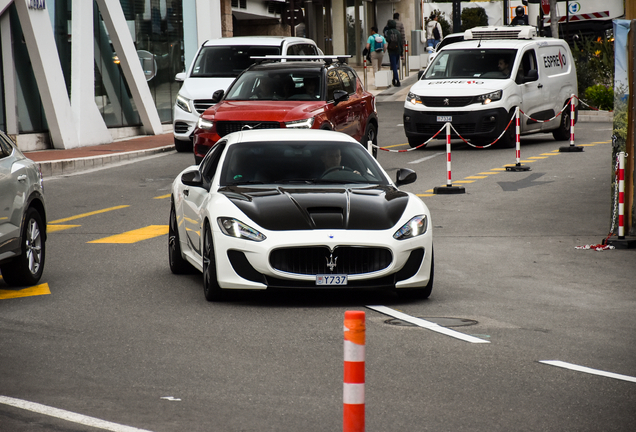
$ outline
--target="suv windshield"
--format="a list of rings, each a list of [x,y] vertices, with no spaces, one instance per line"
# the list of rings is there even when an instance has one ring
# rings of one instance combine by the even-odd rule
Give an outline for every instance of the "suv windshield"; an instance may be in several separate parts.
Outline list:
[[[225,100],[321,100],[322,89],[321,70],[308,70],[247,71],[236,80],[228,92]]]
[[[292,184],[301,185],[358,183],[362,184],[387,185],[389,184],[375,160],[364,147],[356,143],[346,142],[316,142],[310,143],[276,142],[253,142],[233,145],[227,152],[223,165],[219,184],[223,186],[259,184]]]
[[[201,49],[195,61],[190,77],[235,77],[255,62],[252,56],[281,55],[281,50],[279,46],[209,46]]]
[[[450,49],[439,52],[434,61],[427,70],[425,76],[426,79],[451,78],[481,78],[502,79],[509,78],[516,54],[517,50],[513,49],[472,49],[460,50]]]

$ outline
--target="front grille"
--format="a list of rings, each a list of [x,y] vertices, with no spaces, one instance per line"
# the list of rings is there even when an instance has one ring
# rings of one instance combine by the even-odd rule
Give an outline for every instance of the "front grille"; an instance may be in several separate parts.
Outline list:
[[[438,124],[416,123],[415,128],[416,132],[422,134],[433,135],[438,132],[443,125],[442,123]],[[474,133],[476,125],[473,123],[461,124],[463,123],[452,123],[453,127],[459,134],[463,134]],[[445,137],[445,133],[443,130],[437,137],[441,139]],[[455,136],[453,129],[451,129],[451,134]]]
[[[420,98],[424,105],[430,107],[463,107],[469,105],[473,102],[473,96],[457,97],[433,97],[425,96]]]
[[[283,248],[272,251],[269,259],[271,267],[287,273],[307,275],[326,274],[345,274],[350,275],[370,273],[382,270],[388,267],[392,261],[392,254],[390,250],[385,248],[373,248],[344,246],[335,248],[332,252],[326,247]],[[332,271],[327,264],[336,263]]]
[[[277,129],[281,127],[279,122],[262,122],[250,121],[246,122],[230,121],[219,121],[215,123],[218,135],[222,137],[230,133],[240,131],[246,129]]]
[[[189,127],[187,123],[183,122],[175,122],[174,127],[174,132],[180,134],[187,133]]]
[[[204,99],[200,99],[202,100],[194,100],[194,107],[196,111],[198,114],[202,114],[203,112],[214,104],[212,100]]]

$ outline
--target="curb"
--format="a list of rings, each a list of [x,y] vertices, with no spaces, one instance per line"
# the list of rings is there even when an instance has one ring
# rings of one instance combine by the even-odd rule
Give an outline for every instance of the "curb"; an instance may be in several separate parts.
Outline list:
[[[44,177],[48,177],[62,175],[67,175],[78,172],[99,168],[105,166],[149,156],[174,150],[174,144],[156,148],[124,152],[115,153],[111,155],[102,155],[78,158],[36,162],[40,169]]]

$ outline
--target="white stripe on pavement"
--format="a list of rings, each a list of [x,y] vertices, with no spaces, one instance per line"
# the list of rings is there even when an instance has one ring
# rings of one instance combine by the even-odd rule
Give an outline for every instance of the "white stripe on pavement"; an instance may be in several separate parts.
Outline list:
[[[4,396],[0,396],[0,404],[8,405],[18,408],[27,410],[45,415],[62,419],[71,422],[83,425],[115,432],[151,432],[146,430],[118,424],[72,412],[36,403]]]
[[[596,369],[594,369],[557,360],[547,361],[540,361],[538,362],[545,364],[577,371],[611,378],[632,382],[636,383],[636,377],[608,372]]]
[[[435,323],[419,318],[414,317],[384,306],[367,306],[366,307],[381,313],[416,325],[442,334],[472,343],[490,343],[490,341],[461,333],[441,326]]]
[[[433,158],[440,155],[444,155],[445,154],[444,152],[440,152],[420,159],[408,162],[410,164],[414,164],[422,162]]]

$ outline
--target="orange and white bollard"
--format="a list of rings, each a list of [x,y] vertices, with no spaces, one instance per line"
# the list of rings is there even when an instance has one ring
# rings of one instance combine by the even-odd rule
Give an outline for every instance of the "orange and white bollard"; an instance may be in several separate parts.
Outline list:
[[[366,328],[364,311],[346,311],[344,321],[344,380],[343,387],[343,432],[364,432],[365,428],[365,350]]]

